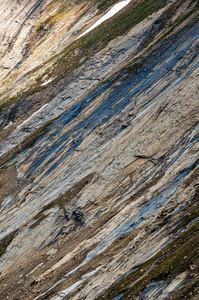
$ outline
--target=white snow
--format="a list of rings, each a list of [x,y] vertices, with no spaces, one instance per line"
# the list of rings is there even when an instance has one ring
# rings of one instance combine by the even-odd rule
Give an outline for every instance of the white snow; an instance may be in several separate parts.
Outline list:
[[[116,4],[102,17],[82,34],[77,38],[79,38],[83,36],[98,26],[105,21],[113,16],[128,4],[132,1],[130,0],[124,0],[126,1],[122,1]]]
[[[21,124],[17,126],[17,129],[21,127],[25,124],[32,119],[32,117],[36,115],[44,109],[48,104],[46,104],[42,106],[39,110],[34,113],[27,119],[22,123]]]
[[[44,86],[53,81],[56,77],[55,78],[51,78],[42,84],[40,85],[43,86]]]

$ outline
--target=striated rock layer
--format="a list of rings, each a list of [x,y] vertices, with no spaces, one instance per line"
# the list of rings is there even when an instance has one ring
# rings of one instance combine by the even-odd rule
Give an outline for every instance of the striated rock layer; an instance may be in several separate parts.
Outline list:
[[[149,299],[197,299],[199,295],[198,288],[198,191],[199,68],[199,20],[198,1],[185,0],[161,1],[157,3],[152,0],[132,1],[114,16],[81,38],[77,38],[109,10],[117,1],[6,1],[1,4],[4,19],[1,26],[1,59],[2,75],[0,117],[0,206],[0,256],[0,299]],[[28,40],[28,47],[24,53],[24,46]]]

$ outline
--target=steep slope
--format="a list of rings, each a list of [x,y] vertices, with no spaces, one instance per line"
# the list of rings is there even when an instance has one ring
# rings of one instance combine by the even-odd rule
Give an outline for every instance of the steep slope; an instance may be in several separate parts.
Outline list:
[[[198,299],[198,185],[199,49],[199,21],[198,1],[187,0],[159,1],[148,0],[132,1],[114,16],[81,38],[77,38],[106,13],[108,9],[121,1],[23,1],[1,3],[8,24],[2,31],[2,77],[1,113],[0,176],[1,226],[0,240],[1,299],[8,299],[178,299]],[[24,50],[28,40],[28,49]],[[10,64],[4,67],[7,60]]]

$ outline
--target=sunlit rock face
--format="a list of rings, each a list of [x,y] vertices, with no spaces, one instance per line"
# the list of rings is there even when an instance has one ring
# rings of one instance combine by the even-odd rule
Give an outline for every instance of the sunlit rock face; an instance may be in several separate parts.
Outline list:
[[[199,24],[198,1],[178,0],[157,2],[152,0],[131,1],[125,6],[118,1],[25,1],[6,1],[0,4],[2,13],[1,28],[1,65],[0,142],[0,283],[2,299],[112,299],[198,299],[198,251],[198,179],[199,79]],[[117,5],[121,5],[121,10],[91,31],[86,31]]]
[[[25,0],[21,1],[16,0],[12,1],[8,0],[6,1],[1,1],[0,8],[1,13],[0,30],[0,37],[1,71],[2,73],[6,73],[6,71],[11,70],[16,64],[20,64],[26,54],[28,50],[28,44],[34,28],[41,14],[43,7],[45,7],[44,1],[41,0],[37,1],[34,0],[28,1]]]

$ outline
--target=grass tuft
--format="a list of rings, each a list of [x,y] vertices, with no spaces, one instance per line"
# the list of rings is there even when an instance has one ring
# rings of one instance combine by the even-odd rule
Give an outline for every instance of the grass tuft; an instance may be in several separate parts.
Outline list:
[[[152,258],[148,260],[142,264],[129,275],[118,282],[112,285],[109,289],[95,300],[100,300],[104,299],[108,300],[119,295],[119,294],[124,293],[124,294],[121,298],[122,300],[131,299],[136,299],[146,287],[150,282],[154,281],[174,279],[177,275],[189,269],[192,264],[197,264],[199,257],[198,245],[199,235],[199,223],[196,223],[188,230],[168,245],[162,250]],[[142,279],[138,279],[145,274],[146,274]],[[136,283],[134,284],[135,280],[140,280]],[[146,272],[151,268],[152,269],[150,272]]]
[[[8,247],[12,241],[17,231],[18,230],[16,230],[12,232],[6,236],[1,240],[0,241],[0,257],[5,253]]]
[[[8,99],[4,105],[0,109],[1,110],[9,106],[18,99],[23,96],[27,97],[41,91],[47,87],[41,87],[41,80],[44,75],[47,74],[52,77],[55,78],[54,83],[71,74],[72,71],[81,66],[84,62],[106,46],[112,39],[125,34],[132,28],[151,14],[165,6],[167,0],[161,0],[157,1],[151,0],[142,0],[138,5],[132,4],[127,5],[123,11],[100,25],[85,36],[75,41],[59,54],[49,59],[45,64],[47,64],[55,60],[56,61],[52,67],[46,71],[39,77],[37,78],[35,86],[33,86],[27,91],[13,98]],[[111,0],[109,1],[96,1],[95,3],[99,2],[98,8],[102,10],[106,9],[116,1]],[[41,66],[32,71],[33,73],[45,65],[42,64]],[[80,50],[77,55],[77,50]]]

